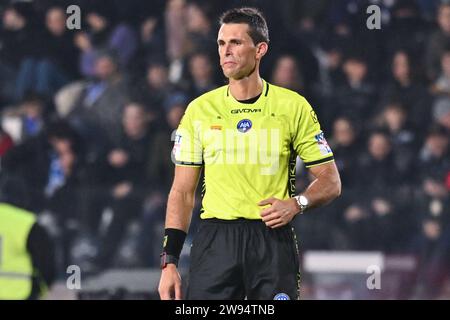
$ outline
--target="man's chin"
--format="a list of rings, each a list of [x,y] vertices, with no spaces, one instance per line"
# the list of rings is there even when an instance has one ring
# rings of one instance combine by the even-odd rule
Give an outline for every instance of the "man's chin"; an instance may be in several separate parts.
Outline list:
[[[233,76],[233,73],[225,70],[223,69],[222,68],[223,73],[226,78],[229,78]]]
[[[226,74],[224,72],[224,76],[228,81],[233,80],[234,80],[234,77],[232,75]]]

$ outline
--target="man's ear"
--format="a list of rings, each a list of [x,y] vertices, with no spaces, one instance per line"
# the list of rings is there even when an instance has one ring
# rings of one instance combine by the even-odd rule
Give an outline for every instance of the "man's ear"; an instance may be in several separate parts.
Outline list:
[[[265,42],[261,42],[257,44],[256,58],[259,59],[260,59],[267,53],[268,49],[268,44]]]

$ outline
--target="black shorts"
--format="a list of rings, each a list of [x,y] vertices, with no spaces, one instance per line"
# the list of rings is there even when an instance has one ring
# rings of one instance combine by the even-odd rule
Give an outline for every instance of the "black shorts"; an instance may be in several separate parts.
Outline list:
[[[261,220],[248,220],[242,219],[229,221],[214,219],[205,219],[200,222],[199,228],[194,238],[191,250],[189,275],[186,295],[186,299],[195,299],[234,300],[246,298],[250,300],[258,299],[267,300],[277,299],[282,300],[299,298],[299,265],[298,250],[294,230],[290,224],[274,229],[268,228]]]

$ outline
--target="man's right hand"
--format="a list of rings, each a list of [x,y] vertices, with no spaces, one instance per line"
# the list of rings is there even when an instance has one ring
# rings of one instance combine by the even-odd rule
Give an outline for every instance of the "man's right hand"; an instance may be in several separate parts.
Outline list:
[[[179,273],[175,264],[168,264],[162,271],[158,289],[159,294],[161,300],[173,300],[175,297],[175,300],[182,300],[182,293],[181,278]]]

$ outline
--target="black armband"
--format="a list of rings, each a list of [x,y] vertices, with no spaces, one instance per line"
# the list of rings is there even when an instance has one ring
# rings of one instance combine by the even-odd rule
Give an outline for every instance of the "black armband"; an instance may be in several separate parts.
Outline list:
[[[183,231],[178,229],[168,228],[165,229],[165,234],[163,244],[163,252],[164,252],[168,255],[174,256],[178,259],[179,259],[185,240],[187,234]]]

